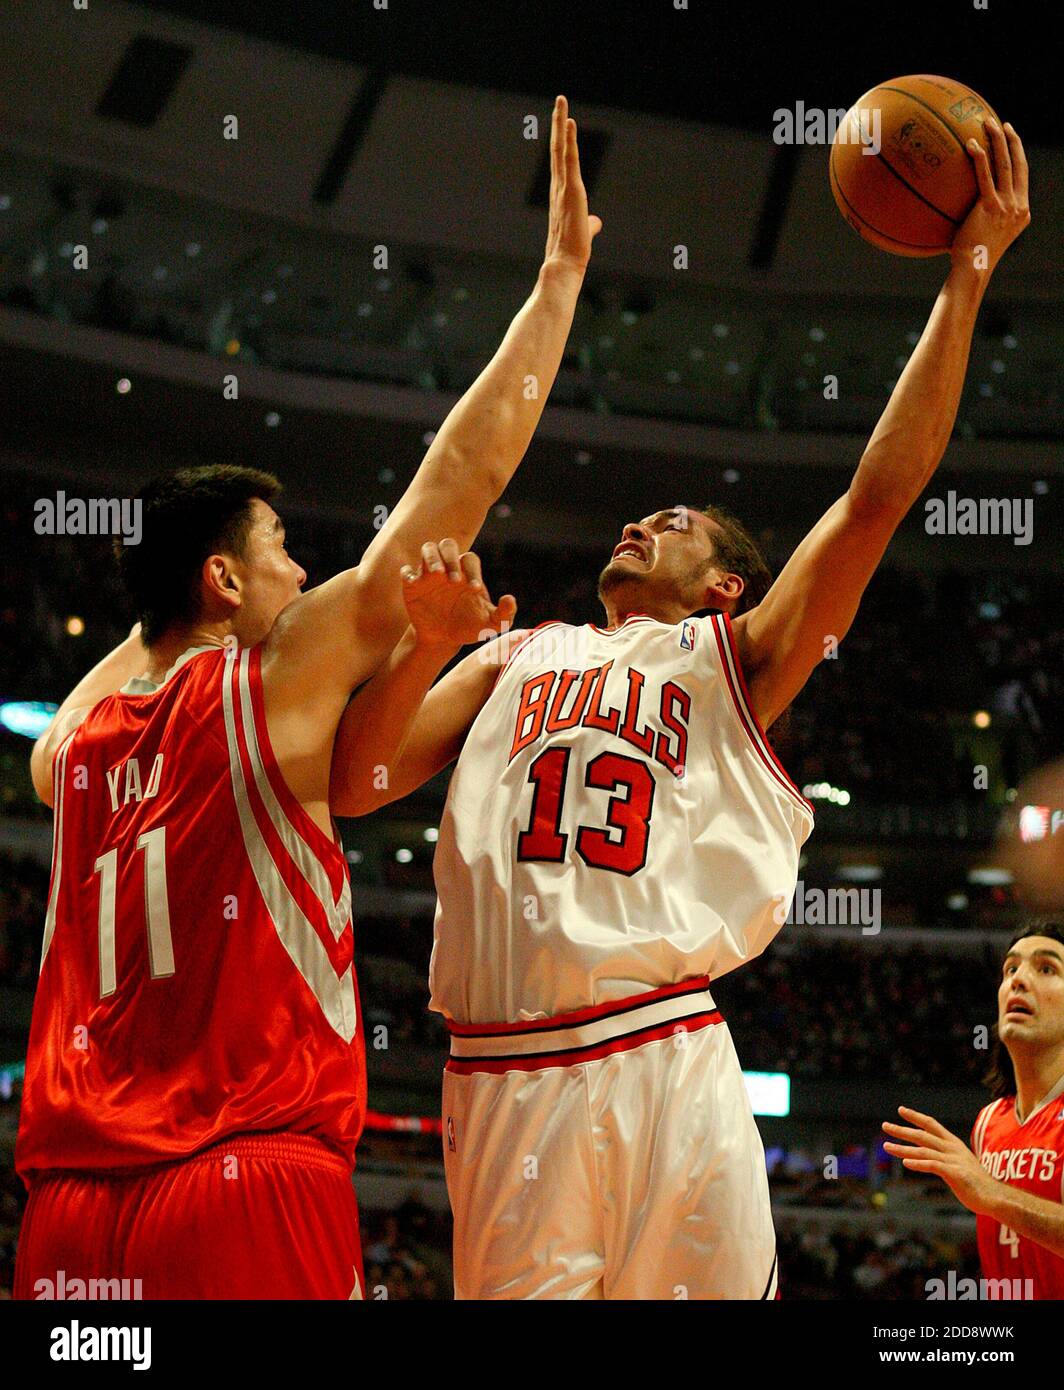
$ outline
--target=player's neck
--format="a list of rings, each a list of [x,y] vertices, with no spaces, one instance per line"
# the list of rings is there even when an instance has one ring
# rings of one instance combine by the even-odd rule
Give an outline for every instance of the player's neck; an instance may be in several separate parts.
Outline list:
[[[149,662],[146,674],[149,680],[159,683],[180,656],[189,649],[202,646],[224,646],[227,633],[221,626],[207,624],[190,628],[179,628],[167,632],[149,648]]]
[[[676,624],[689,615],[681,605],[669,603],[657,603],[652,600],[645,603],[619,604],[621,605],[606,604],[607,616],[606,629],[612,630],[622,625],[628,617],[637,615],[649,617],[663,623]]]
[[[1056,1047],[1027,1054],[1019,1053],[1012,1057],[1017,1087],[1017,1110],[1022,1123],[1026,1121],[1064,1076],[1064,1044]]]

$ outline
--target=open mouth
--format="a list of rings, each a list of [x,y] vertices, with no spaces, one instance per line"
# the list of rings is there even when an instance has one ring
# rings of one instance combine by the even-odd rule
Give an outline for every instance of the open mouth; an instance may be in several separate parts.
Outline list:
[[[635,558],[643,563],[647,563],[647,557],[644,553],[641,547],[632,542],[624,542],[616,548],[611,559],[617,560],[623,557]]]
[[[1033,1017],[1033,1011],[1030,1006],[1023,1001],[1018,999],[1008,1001],[1005,1011],[1005,1017]]]

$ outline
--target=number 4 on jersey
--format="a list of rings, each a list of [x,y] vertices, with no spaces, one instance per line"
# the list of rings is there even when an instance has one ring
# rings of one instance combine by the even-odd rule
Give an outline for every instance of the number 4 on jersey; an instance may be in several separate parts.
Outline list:
[[[1013,1258],[1017,1258],[1019,1254],[1019,1235],[1014,1229],[1001,1225],[999,1233],[999,1243],[1010,1247],[1011,1254]]]

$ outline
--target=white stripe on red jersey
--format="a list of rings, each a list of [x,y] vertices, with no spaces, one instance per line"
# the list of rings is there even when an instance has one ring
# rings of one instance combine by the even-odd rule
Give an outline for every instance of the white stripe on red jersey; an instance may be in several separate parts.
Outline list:
[[[365,1108],[364,1050],[354,977],[350,886],[342,843],[322,832],[285,784],[269,741],[260,671],[261,649],[209,648],[186,651],[159,686],[140,679],[96,705],[60,749],[53,764],[55,822],[52,872],[40,979],[34,1006],[16,1158],[19,1170],[127,1168],[184,1157],[237,1134],[273,1131],[307,1133],[326,1141],[352,1162]]]

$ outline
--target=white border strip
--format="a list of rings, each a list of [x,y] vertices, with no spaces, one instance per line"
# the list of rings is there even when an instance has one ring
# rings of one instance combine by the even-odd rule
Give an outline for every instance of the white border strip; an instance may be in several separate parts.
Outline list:
[[[323,943],[284,881],[258,826],[248,794],[237,735],[230,663],[222,662],[222,694],[232,787],[245,847],[257,885],[282,945],[313,994],[329,1024],[349,1044],[357,1031],[353,970],[351,965],[339,979]]]
[[[501,1058],[592,1047],[642,1029],[654,1027],[697,1012],[713,1012],[716,1007],[708,990],[702,990],[694,993],[671,997],[569,1028],[477,1037],[451,1035],[451,1056],[457,1060],[465,1058]]]
[[[53,759],[53,836],[52,881],[46,913],[40,968],[42,970],[55,930],[62,871],[63,831],[63,818],[65,799],[65,780],[67,757],[71,743],[81,726],[80,725],[67,736]]]
[[[731,703],[739,706],[750,728],[747,728],[737,709],[736,713],[741,730],[747,742],[753,746],[759,761],[776,786],[786,793],[791,801],[796,805],[812,826],[815,822],[814,815],[777,766],[760,728],[759,724],[743,694],[743,682],[738,669],[729,634],[723,615],[714,615],[709,618],[719,633],[720,639],[719,645],[714,638],[714,644],[723,657],[732,684],[724,691]]]

